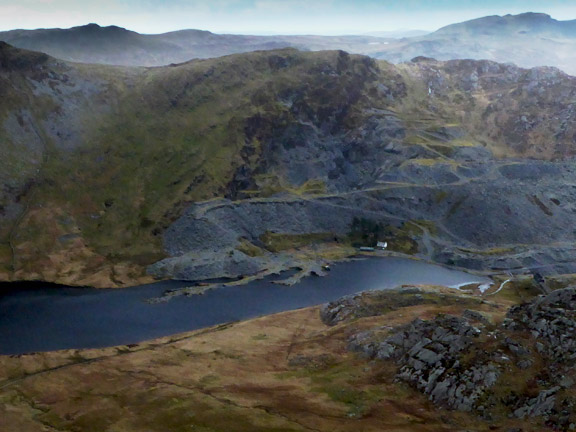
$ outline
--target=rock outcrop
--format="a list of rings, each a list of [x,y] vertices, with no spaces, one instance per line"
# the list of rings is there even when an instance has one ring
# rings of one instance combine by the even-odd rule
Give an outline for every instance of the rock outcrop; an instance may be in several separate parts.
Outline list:
[[[369,337],[366,333],[353,336],[349,346],[353,351],[361,351],[364,355],[381,360],[395,360],[401,367],[397,378],[409,383],[426,394],[436,404],[450,408],[465,411],[471,411],[485,391],[496,383],[499,375],[498,367],[489,362],[476,362],[471,366],[462,368],[460,359],[471,347],[476,337],[481,333],[480,329],[470,324],[465,318],[447,316],[428,321],[416,320],[405,327],[395,330],[393,335],[381,343],[366,347],[363,342]]]
[[[394,290],[372,291],[346,296],[325,305],[321,308],[320,315],[323,322],[331,326],[344,322],[348,322],[356,319],[382,315],[391,311],[407,307],[426,304],[433,305],[450,305],[455,304],[471,306],[476,306],[481,302],[477,298],[468,296],[438,293],[430,294],[416,286],[407,286]]]
[[[417,319],[406,325],[392,329],[380,328],[354,334],[349,341],[349,349],[371,359],[396,362],[397,366],[397,379],[405,382],[427,395],[432,402],[446,408],[476,413],[486,419],[492,418],[502,411],[515,418],[542,417],[546,424],[560,430],[569,430],[576,422],[574,398],[576,343],[576,288],[571,287],[538,297],[529,303],[512,307],[501,325],[491,324],[482,313],[468,310],[461,316],[440,315],[430,320]],[[364,308],[360,302],[351,302],[350,298],[345,298],[324,308],[322,314],[324,322],[335,323],[362,316]]]

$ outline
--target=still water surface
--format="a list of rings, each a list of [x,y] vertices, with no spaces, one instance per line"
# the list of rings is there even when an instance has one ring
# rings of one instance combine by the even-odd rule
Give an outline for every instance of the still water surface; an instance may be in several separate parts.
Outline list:
[[[422,262],[398,258],[382,258],[351,261],[332,265],[332,270],[327,277],[307,277],[294,286],[275,285],[270,278],[235,287],[213,290],[201,296],[177,297],[166,303],[149,304],[146,300],[160,296],[167,290],[190,286],[189,282],[170,281],[117,290],[107,290],[15,284],[10,287],[3,286],[0,296],[0,354],[15,354],[73,348],[93,348],[133,343],[219,324],[325,303],[345,295],[367,290],[388,289],[403,284],[439,284],[452,286],[468,282],[486,282],[485,278]]]

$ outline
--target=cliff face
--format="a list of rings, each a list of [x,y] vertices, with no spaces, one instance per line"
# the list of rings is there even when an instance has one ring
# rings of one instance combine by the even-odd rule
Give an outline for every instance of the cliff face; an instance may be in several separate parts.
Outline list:
[[[423,59],[397,66],[341,52],[304,53],[293,50],[252,53],[161,68],[125,68],[71,64],[3,45],[0,54],[2,92],[0,106],[3,165],[0,170],[2,279],[35,279],[102,286],[119,286],[147,279],[145,268],[164,258],[169,258],[151,269],[152,273],[173,276],[170,258],[178,258],[190,279],[196,274],[180,255],[215,256],[234,248],[244,255],[247,242],[267,253],[263,235],[274,230],[278,235],[331,234],[345,237],[354,217],[375,220],[387,226],[389,237],[411,238],[420,254],[433,259],[475,267],[522,266],[571,261],[574,194],[562,185],[571,182],[575,127],[571,120],[575,92],[574,79],[550,67],[528,70],[486,61],[439,62]],[[215,240],[206,245],[195,240],[225,231],[226,248]],[[195,206],[190,205],[215,198],[230,200]]]

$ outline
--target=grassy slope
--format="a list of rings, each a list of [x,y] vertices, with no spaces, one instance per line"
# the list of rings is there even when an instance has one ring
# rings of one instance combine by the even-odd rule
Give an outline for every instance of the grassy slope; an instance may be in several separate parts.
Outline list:
[[[6,216],[7,220],[0,224],[0,274],[11,270],[12,254],[10,240],[13,235],[14,220],[18,218],[19,208],[12,208],[22,206],[23,197],[34,185],[48,149],[42,132],[26,122],[31,118],[44,117],[52,107],[50,98],[45,96],[33,97],[31,80],[40,79],[44,74],[43,70],[49,59],[45,54],[21,51],[0,42],[0,126],[0,159],[2,163],[0,170],[0,217]]]
[[[86,106],[82,143],[72,150],[56,154],[44,164],[43,177],[31,202],[31,208],[18,226],[18,273],[21,277],[58,278],[58,271],[70,283],[118,283],[125,279],[136,280],[143,267],[163,257],[159,233],[191,202],[225,195],[227,185],[238,165],[256,160],[260,149],[257,136],[248,141],[245,130],[248,119],[255,116],[266,117],[271,128],[294,120],[279,95],[296,91],[306,95],[304,107],[316,116],[327,115],[347,102],[346,91],[365,74],[370,62],[335,52],[315,54],[287,50],[276,53],[256,53],[213,60],[196,61],[176,67],[131,70],[98,66],[75,66],[72,74],[86,80],[102,83],[99,98],[106,101],[111,112],[90,118]],[[137,266],[120,272],[128,273],[117,279],[118,265],[127,262]],[[101,273],[105,280],[83,279],[87,272]],[[241,149],[248,146],[254,156],[242,159]],[[77,266],[66,266],[69,261],[75,261]]]

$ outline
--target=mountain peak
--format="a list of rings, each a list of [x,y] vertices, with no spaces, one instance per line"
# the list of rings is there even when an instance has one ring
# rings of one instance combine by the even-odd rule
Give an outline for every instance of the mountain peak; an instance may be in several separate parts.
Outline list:
[[[438,30],[435,34],[444,35],[453,34],[484,35],[494,35],[503,36],[518,33],[529,33],[540,34],[544,33],[552,35],[564,33],[565,29],[562,23],[554,19],[550,15],[543,13],[528,12],[516,15],[509,14],[502,16],[496,15],[479,18],[447,26]]]
[[[553,20],[551,16],[545,13],[530,12],[526,12],[526,13],[517,14],[517,15],[508,14],[503,17],[505,18],[511,18],[521,20]]]
[[[96,23],[91,23],[81,26],[73,27],[69,29],[70,31],[88,34],[102,34],[115,33],[119,34],[124,33],[133,33],[133,32],[125,28],[113,25],[109,26],[103,27]]]

